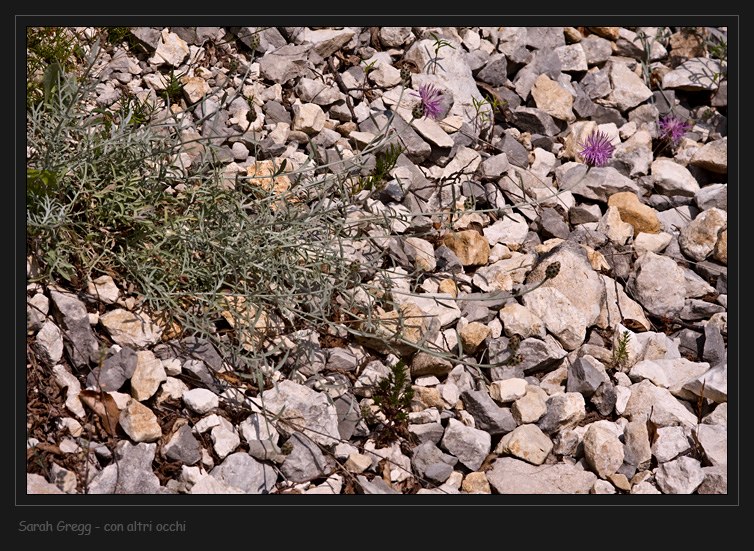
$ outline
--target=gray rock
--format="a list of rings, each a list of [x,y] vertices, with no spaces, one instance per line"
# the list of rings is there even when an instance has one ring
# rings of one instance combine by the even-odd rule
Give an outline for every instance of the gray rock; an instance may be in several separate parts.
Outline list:
[[[292,124],[292,119],[288,110],[281,104],[275,101],[271,100],[266,102],[265,102],[262,108],[265,115],[265,120],[272,124],[283,123],[290,125]]]
[[[563,27],[526,27],[526,45],[534,49],[553,49],[565,45],[565,37],[563,31]]]
[[[153,50],[156,49],[160,41],[161,35],[160,31],[158,29],[151,27],[131,27],[130,30],[131,34],[144,44],[148,46]]]
[[[641,303],[643,307],[654,315],[672,317],[680,313],[685,303],[685,279],[683,271],[674,260],[666,256],[661,256],[651,252],[645,252],[636,260],[634,271],[629,280],[627,286],[630,293]]]
[[[711,184],[700,188],[694,198],[694,200],[698,208],[703,211],[713,208],[717,208],[727,212],[727,184]]]
[[[338,417],[338,430],[341,438],[345,440],[349,440],[355,432],[358,424],[361,420],[361,414],[358,402],[355,397],[349,393],[345,393],[334,400],[336,410]]]
[[[461,398],[463,401],[465,409],[471,414],[474,419],[476,428],[487,432],[493,435],[504,434],[509,432],[516,428],[516,423],[510,410],[511,409],[499,407],[485,390],[468,390],[461,393]]]
[[[218,425],[212,427],[210,435],[213,445],[213,449],[219,458],[223,459],[231,453],[236,450],[240,443],[240,438],[234,425],[221,416]]]
[[[554,136],[560,133],[562,129],[556,122],[554,118],[541,109],[526,107],[517,107],[513,112],[513,124],[518,128],[527,132],[541,134],[548,136]]]
[[[491,85],[497,87],[503,86],[507,80],[507,60],[504,54],[492,54],[484,66],[477,74],[478,79]]]
[[[694,197],[701,189],[696,179],[687,168],[670,159],[664,158],[660,158],[651,163],[651,169],[652,178],[655,185],[662,194],[671,196]]]
[[[278,48],[273,51],[267,51],[259,61],[260,67],[260,74],[266,79],[279,84],[284,84],[293,79],[301,77],[309,76],[308,61],[309,50],[312,48],[311,44],[297,45],[290,44]]]
[[[543,340],[534,337],[525,339],[520,343],[519,352],[523,357],[522,361],[519,366],[525,374],[529,374],[550,371],[558,367],[567,353],[563,348],[558,341],[548,334]]]
[[[326,58],[332,55],[338,50],[349,42],[356,32],[347,28],[339,29],[317,29],[313,30],[307,27],[305,27],[297,39],[304,43],[311,43],[313,46],[313,50],[323,58]]]
[[[571,230],[561,214],[555,208],[545,207],[541,211],[539,224],[540,223],[543,238],[549,238],[554,237],[562,239],[567,239]]]
[[[643,481],[632,486],[630,493],[633,494],[662,494],[654,485],[647,481]]]
[[[645,130],[638,130],[624,142],[617,146],[614,153],[613,158],[622,162],[628,169],[629,176],[645,175],[649,173],[651,164],[653,160],[652,143],[651,134]]]
[[[301,433],[297,432],[292,434],[287,442],[293,447],[281,466],[281,473],[289,480],[296,483],[304,482],[326,477],[334,471],[334,461],[328,456],[324,455],[317,444]]]
[[[382,45],[391,48],[398,48],[405,44],[412,36],[412,31],[411,27],[379,27],[379,38]]]
[[[511,213],[498,220],[489,226],[485,227],[483,230],[484,235],[492,246],[499,243],[507,245],[520,245],[525,241],[528,231],[528,225],[522,215],[518,213]]]
[[[444,483],[450,476],[453,472],[453,467],[444,463],[434,463],[425,469],[425,478],[431,482],[438,484]]]
[[[699,462],[691,457],[683,456],[673,461],[661,464],[658,468],[655,474],[656,482],[664,494],[692,494],[704,480],[705,477],[704,472]]]
[[[326,446],[336,443],[340,437],[338,430],[337,411],[334,405],[330,403],[326,395],[312,390],[304,386],[287,380],[278,383],[274,388],[263,392],[263,402],[268,412],[273,415],[279,415],[276,425],[282,434],[290,434],[298,431],[302,432],[316,442]]]
[[[721,313],[725,313],[727,310],[725,305],[711,303],[704,300],[694,299],[687,299],[680,314],[681,319],[688,321],[694,321],[708,319],[715,314]]]
[[[541,465],[545,461],[553,447],[553,442],[535,424],[523,424],[504,436],[496,448],[494,453],[508,454],[528,462],[534,465]]]
[[[455,419],[450,418],[440,445],[448,452],[458,458],[461,463],[473,471],[479,468],[489,452],[491,448],[491,438],[490,434],[484,431],[467,426]]]
[[[590,35],[583,38],[579,44],[584,51],[587,63],[589,66],[600,65],[608,60],[612,55],[612,46],[611,41],[596,35]]]
[[[554,50],[558,56],[561,64],[561,70],[565,72],[582,72],[588,70],[588,64],[586,55],[584,50],[580,44],[572,44],[555,47]]]
[[[63,354],[64,348],[63,334],[55,323],[51,320],[46,320],[42,325],[37,334],[33,346],[34,349],[48,366],[56,365],[61,359]]]
[[[712,466],[714,467],[703,467],[703,471],[705,476],[703,483],[697,488],[697,494],[727,494],[727,467]]]
[[[624,112],[637,106],[652,96],[651,90],[645,85],[643,80],[624,63],[616,62],[612,62],[607,65],[612,86],[612,91],[603,101],[606,106],[616,108],[620,111]]]
[[[697,421],[696,416],[687,409],[666,389],[658,387],[648,380],[644,380],[631,386],[631,394],[626,405],[623,416],[631,420],[646,420],[651,413],[653,422],[659,427],[674,425],[681,425],[689,427],[696,425]]]
[[[559,189],[564,190],[569,190],[575,195],[588,199],[606,202],[609,196],[618,192],[631,191],[640,196],[641,192],[635,181],[620,174],[614,167],[593,167],[587,171],[588,166],[581,164],[575,164],[564,172],[560,178]]]
[[[568,376],[566,388],[566,392],[579,392],[586,398],[590,398],[602,384],[610,381],[603,364],[591,355],[585,355],[578,358],[568,365]]]
[[[194,412],[201,414],[206,413],[219,406],[219,399],[217,395],[208,389],[200,388],[196,388],[183,393],[182,399],[185,405]]]
[[[282,463],[287,457],[275,443],[270,440],[252,440],[247,443],[249,448],[248,452],[250,456],[260,461],[271,461],[278,464]]]
[[[615,108],[607,107],[603,105],[595,105],[594,111],[590,116],[592,121],[596,122],[598,124],[608,124],[612,123],[620,128],[627,122],[625,118],[621,116],[621,112]],[[636,108],[635,111],[640,108]]]
[[[655,458],[659,464],[665,463],[690,450],[691,446],[690,440],[691,428],[680,426],[658,427],[656,440],[651,444],[651,451]]]
[[[717,174],[727,174],[727,136],[720,139],[709,142],[696,151],[689,163],[690,165],[704,169]]]
[[[617,392],[615,386],[612,382],[603,382],[597,389],[590,399],[590,403],[594,406],[601,415],[606,416],[610,415],[613,411],[617,402]]]
[[[242,435],[248,444],[252,441],[270,441],[274,443],[278,442],[280,436],[273,424],[271,420],[266,419],[261,413],[253,413],[240,424],[239,428]]]
[[[202,448],[200,444],[193,434],[190,427],[185,423],[174,433],[170,439],[164,446],[162,451],[167,458],[174,461],[178,461],[186,465],[193,465],[200,461],[202,456]]]
[[[552,434],[566,428],[570,428],[575,426],[586,417],[585,402],[582,394],[578,393],[568,392],[569,393],[557,394],[549,397],[547,401],[547,413],[538,421],[538,425],[546,434]]]
[[[677,67],[664,75],[662,81],[662,89],[678,89],[690,91],[701,91],[716,90],[718,87],[718,79],[714,76],[722,73],[720,61],[712,58],[702,57],[695,57],[687,60]]]
[[[711,105],[714,107],[727,107],[727,93],[728,83],[727,79],[719,83],[718,89],[713,93],[711,100]]]
[[[370,495],[379,494],[400,494],[400,492],[391,487],[382,478],[376,477],[370,482],[364,475],[357,475],[358,489],[364,494]]]
[[[410,424],[408,430],[417,438],[419,443],[431,442],[438,445],[444,434],[444,429],[441,423],[436,423]]]
[[[693,429],[707,459],[712,466],[727,466],[727,458],[728,454],[727,443],[727,426],[712,424],[702,424]]]
[[[560,262],[560,270],[557,276],[544,282],[541,286],[525,294],[522,300],[524,305],[543,321],[548,331],[554,335],[567,350],[573,350],[584,342],[586,331],[598,318],[601,310],[600,305],[604,299],[605,291],[599,274],[593,270],[583,248],[576,244],[566,241],[551,251],[528,275],[526,281],[527,286],[536,284],[544,280],[547,267],[554,262]]]
[[[718,327],[711,324],[706,324],[704,330],[704,339],[703,360],[707,362],[713,367],[721,364],[727,361],[727,351],[723,337]]]
[[[515,334],[519,335],[525,339],[529,337],[537,337],[540,339],[546,339],[546,330],[543,322],[526,307],[516,302],[510,302],[499,311],[498,315],[502,323],[505,334],[509,337]]]
[[[490,470],[486,472],[490,485],[500,494],[588,494],[593,486],[597,479],[595,474],[584,470],[581,466],[564,463],[535,466],[518,459],[504,457],[495,460]]]
[[[646,421],[642,420],[638,420],[627,423],[623,433],[624,445],[624,461],[629,464],[635,466],[639,469],[645,469],[649,466],[652,456],[652,452],[649,439],[649,435]]]
[[[431,465],[444,464],[452,468],[458,461],[454,456],[446,454],[431,441],[426,441],[415,448],[411,460],[411,464],[414,471],[422,477],[426,476],[426,471]]]
[[[727,228],[727,212],[717,208],[711,208],[701,213],[685,227],[681,229],[679,240],[679,244],[683,253],[689,258],[696,261],[700,261],[704,260],[712,254],[718,241],[720,232]]]
[[[27,299],[27,332],[32,333],[39,330],[47,317],[49,310],[49,300],[44,294],[40,292]]]
[[[65,494],[58,486],[49,482],[42,476],[37,474],[27,473],[26,478],[26,492],[28,495],[51,494]]]
[[[589,425],[583,438],[584,456],[589,466],[595,471],[597,475],[604,479],[616,473],[623,463],[624,459],[624,447],[615,431],[615,425],[608,421],[598,421]]]
[[[87,367],[91,363],[97,363],[99,359],[99,343],[91,327],[87,310],[83,302],[71,293],[50,289],[50,298],[52,302],[55,319],[64,336],[64,345],[66,353],[75,367],[79,369]]]
[[[115,448],[115,461],[96,474],[89,484],[88,490],[89,494],[154,494],[160,492],[160,479],[153,473],[152,466],[157,447],[157,443],[141,443],[134,445],[126,441],[120,441]]]
[[[548,395],[545,390],[535,385],[527,384],[525,395],[515,400],[511,408],[511,412],[516,423],[520,425],[525,424],[536,423],[547,411],[547,403]]]
[[[513,136],[505,132],[500,138],[499,142],[495,144],[496,148],[506,154],[506,156],[510,164],[526,169],[529,167],[528,152],[524,146]]]
[[[274,487],[277,479],[277,475],[273,467],[256,460],[244,452],[236,452],[226,457],[221,464],[214,467],[210,472],[211,476],[228,486],[237,488],[248,494],[268,494]]]
[[[647,379],[653,382],[656,386],[669,389],[673,395],[683,397],[685,393],[681,392],[684,385],[688,382],[708,372],[710,365],[705,362],[692,362],[684,358],[674,358],[670,359],[661,359],[643,360],[636,363],[629,372],[631,379],[635,381]]]
[[[599,205],[586,205],[580,204],[570,208],[569,211],[569,220],[572,225],[580,225],[580,224],[597,222],[601,219],[602,215]]]
[[[190,492],[192,494],[220,494],[224,495],[231,494],[242,494],[246,493],[242,490],[229,485],[206,473],[203,477],[192,485]]]
[[[294,88],[297,97],[304,103],[311,103],[323,106],[330,105],[336,102],[344,99],[343,94],[336,88],[331,87],[320,81],[307,78],[301,78],[298,83]]]
[[[276,27],[242,27],[238,29],[232,28],[231,30],[238,38],[244,44],[249,47],[255,46],[255,50],[259,53],[263,54],[284,46],[288,43]],[[200,28],[198,26],[197,34]],[[258,42],[256,44],[251,41]]]
[[[708,424],[718,424],[727,427],[727,402],[718,404],[713,411],[703,418],[703,423]]]
[[[591,99],[593,100],[607,96],[610,93],[611,89],[610,81],[608,71],[603,69],[598,71],[588,73],[583,77],[579,83],[583,88],[584,93]]]

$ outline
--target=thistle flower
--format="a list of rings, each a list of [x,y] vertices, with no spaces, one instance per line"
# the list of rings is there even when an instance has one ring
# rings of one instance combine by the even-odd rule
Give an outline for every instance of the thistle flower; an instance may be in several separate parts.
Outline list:
[[[418,94],[415,92],[412,93],[419,96],[421,100],[420,104],[413,110],[413,115],[418,118],[425,116],[434,119],[440,118],[442,111],[442,103],[443,95],[441,91],[430,84],[420,86]]]
[[[605,166],[616,148],[611,144],[610,137],[601,131],[593,131],[584,142],[578,145],[582,148],[579,152],[585,163],[590,166],[600,167]]]
[[[691,122],[683,120],[672,114],[668,114],[659,120],[660,138],[670,141],[673,145],[677,145],[683,136],[691,127]]]

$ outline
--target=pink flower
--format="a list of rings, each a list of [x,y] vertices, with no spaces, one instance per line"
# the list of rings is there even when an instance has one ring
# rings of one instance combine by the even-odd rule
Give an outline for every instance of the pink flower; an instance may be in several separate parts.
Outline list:
[[[605,166],[614,152],[615,148],[612,144],[608,135],[600,131],[593,131],[580,146],[581,147],[580,154],[586,164],[590,166],[599,167]]]
[[[419,112],[418,117],[425,116],[434,119],[438,119],[442,114],[442,103],[443,95],[441,91],[430,84],[427,84],[420,86],[418,94],[413,92],[414,95],[418,95],[421,99],[421,103],[417,108],[415,114]]]
[[[692,126],[690,122],[681,119],[672,114],[668,114],[659,120],[660,137],[671,141],[673,145],[677,145],[683,136]]]

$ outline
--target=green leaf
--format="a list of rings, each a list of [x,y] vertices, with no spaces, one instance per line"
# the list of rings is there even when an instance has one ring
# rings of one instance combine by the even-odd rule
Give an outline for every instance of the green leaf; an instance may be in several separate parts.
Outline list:
[[[45,70],[43,78],[44,103],[49,105],[53,93],[59,83],[62,72],[62,66],[57,62],[52,62]]]

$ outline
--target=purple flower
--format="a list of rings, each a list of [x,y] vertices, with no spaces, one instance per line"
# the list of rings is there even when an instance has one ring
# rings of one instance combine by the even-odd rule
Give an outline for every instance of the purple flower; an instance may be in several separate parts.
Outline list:
[[[585,163],[590,166],[601,167],[606,165],[613,153],[615,148],[611,143],[609,136],[601,131],[593,131],[586,139],[583,143],[579,144],[581,148],[579,152]]]
[[[414,115],[418,117],[425,116],[434,119],[439,119],[443,111],[442,104],[443,95],[441,91],[430,84],[427,84],[420,86],[418,94],[413,91],[413,95],[417,95],[421,98],[421,102],[415,110]]]
[[[692,126],[690,122],[681,119],[672,114],[668,114],[659,120],[660,137],[671,141],[673,145],[677,145],[683,136]]]

